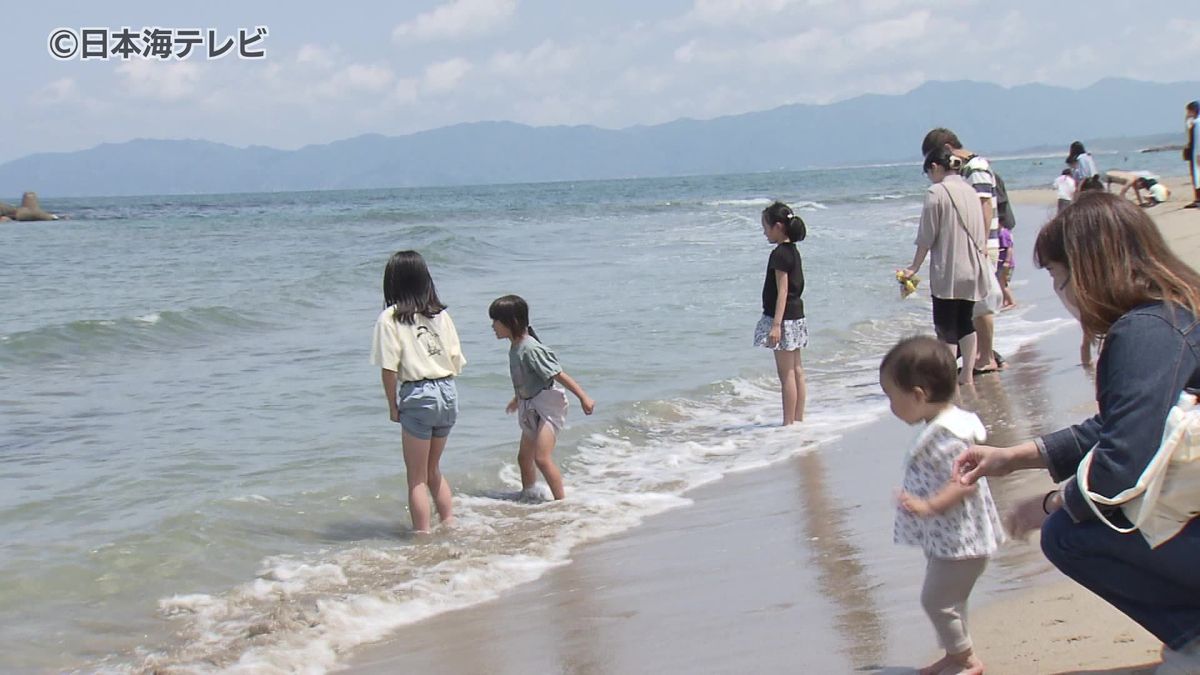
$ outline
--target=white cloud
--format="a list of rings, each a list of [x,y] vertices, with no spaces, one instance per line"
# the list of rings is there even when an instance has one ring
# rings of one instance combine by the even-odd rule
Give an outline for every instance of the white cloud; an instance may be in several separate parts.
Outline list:
[[[196,62],[166,62],[138,59],[134,59],[121,63],[116,69],[127,91],[136,96],[168,102],[179,101],[193,96],[198,90],[198,84],[201,78],[201,68]]]
[[[347,67],[340,72],[339,77],[343,79],[349,88],[371,92],[381,91],[389,85],[393,77],[392,71],[388,67],[380,65],[365,65],[356,63]]]
[[[404,78],[397,81],[393,89],[390,100],[393,104],[404,106],[414,103],[419,99],[420,85],[418,80],[410,78]]]
[[[790,6],[798,4],[798,0],[695,0],[692,9],[685,17],[685,21],[694,21],[705,24],[720,26],[730,23],[746,23],[761,20],[762,18],[778,14]]]
[[[69,77],[55,80],[45,85],[35,93],[33,100],[39,103],[52,105],[65,103],[74,100],[78,95],[78,85],[74,79]]]
[[[394,41],[431,41],[480,36],[497,31],[508,25],[516,9],[516,0],[452,0],[407,22],[400,24],[393,29],[392,36]]]
[[[444,93],[457,88],[462,79],[472,70],[473,66],[469,61],[463,58],[454,58],[449,60],[434,63],[426,67],[422,83],[423,87],[431,92]]]
[[[1200,53],[1200,21],[1196,20],[1177,18],[1173,18],[1167,22],[1167,28],[1173,35],[1169,43],[1173,51],[1188,53]]]
[[[320,68],[329,68],[333,66],[337,60],[338,52],[337,48],[329,48],[314,44],[306,44],[301,46],[296,56],[296,62],[303,65],[319,67]]]
[[[489,71],[497,75],[512,77],[541,77],[559,74],[569,71],[575,66],[579,59],[581,51],[578,47],[561,47],[552,40],[546,40],[527,52],[507,51],[498,52],[491,57],[488,64]]]
[[[669,84],[671,80],[670,76],[661,70],[652,68],[633,67],[627,70],[620,78],[621,85],[625,90],[637,92],[644,94],[657,94],[662,92]]]
[[[908,43],[921,41],[926,36],[931,25],[931,12],[925,8],[904,16],[862,25],[854,29],[850,34],[848,40],[851,47],[857,50],[873,51],[894,49]]]

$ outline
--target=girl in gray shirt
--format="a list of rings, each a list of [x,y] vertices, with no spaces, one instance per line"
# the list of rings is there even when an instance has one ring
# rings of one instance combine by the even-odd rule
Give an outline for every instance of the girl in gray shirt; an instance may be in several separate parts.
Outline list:
[[[518,459],[522,483],[522,496],[527,496],[536,481],[535,468],[542,473],[555,499],[559,500],[565,497],[561,474],[552,457],[558,433],[564,426],[568,404],[563,386],[577,397],[585,414],[592,414],[595,404],[578,383],[562,370],[553,351],[541,343],[529,323],[529,308],[525,300],[515,295],[507,295],[496,299],[489,307],[489,313],[497,339],[510,339],[509,362],[515,395],[506,408],[506,413],[517,413],[521,436]]]

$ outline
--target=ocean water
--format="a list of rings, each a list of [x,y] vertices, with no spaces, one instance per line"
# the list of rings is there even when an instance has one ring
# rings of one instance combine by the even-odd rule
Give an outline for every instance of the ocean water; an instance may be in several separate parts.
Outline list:
[[[927,299],[899,300],[892,270],[908,264],[925,181],[917,165],[786,173],[455,188],[44,201],[47,208],[71,214],[70,221],[0,226],[0,565],[0,668],[92,672],[323,672],[356,647],[432,615],[485,601],[568,561],[573,546],[637,526],[647,516],[687,504],[690,488],[821,447],[887,412],[876,382],[877,359],[900,335],[930,331]],[[462,338],[469,364],[459,381],[461,412],[442,464],[455,492],[459,527],[419,539],[409,535],[399,428],[388,421],[377,369],[368,363],[371,329],[382,303],[381,272],[390,253],[406,247],[422,251]],[[530,301],[533,323],[567,369],[598,402],[596,414],[585,418],[574,401],[557,453],[570,499],[562,503],[516,501],[518,428],[503,409],[510,396],[506,343],[494,340],[486,310],[493,297],[516,292]],[[779,400],[771,355],[750,345],[769,246],[759,228],[759,211],[776,197],[796,206],[809,225],[804,255],[810,328],[808,421],[796,429],[778,429]],[[1011,188],[1049,185],[1059,160],[1034,158],[997,162]],[[1008,350],[1063,326],[1016,311],[1000,320],[1001,346]],[[1099,157],[1101,165],[1179,172],[1165,155]],[[1021,222],[1016,237],[1032,237],[1039,222]]]

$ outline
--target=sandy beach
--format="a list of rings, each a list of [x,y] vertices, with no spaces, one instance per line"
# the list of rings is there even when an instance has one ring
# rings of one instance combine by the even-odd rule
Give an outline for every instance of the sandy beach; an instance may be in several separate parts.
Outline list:
[[[629,532],[578,548],[569,563],[492,602],[439,615],[404,629],[391,639],[357,651],[349,661],[352,673],[385,673],[398,671],[619,673],[636,672],[906,672],[936,657],[935,640],[916,599],[923,571],[920,553],[891,545],[892,491],[898,479],[899,454],[912,431],[891,418],[848,432],[841,438],[786,462],[730,476],[689,493],[692,505],[651,518]],[[1011,543],[994,560],[975,594],[972,633],[991,673],[1137,673],[1157,663],[1159,644],[1137,625],[1051,568],[1032,541]],[[1010,369],[1000,378],[984,378],[963,402],[986,419],[994,445],[1013,443],[1075,422],[1094,411],[1091,373],[1077,365],[1079,330],[1071,325],[1010,355]],[[1183,181],[1172,181],[1173,201],[1149,210],[1175,248],[1193,265],[1200,261],[1200,212],[1181,209],[1191,196]],[[1032,239],[1040,223],[1033,217],[1054,208],[1055,194],[1049,190],[1011,193],[1024,215],[1017,236]],[[1049,488],[1044,472],[1028,473],[992,482],[1002,506]],[[1039,299],[1040,318],[1058,317],[1045,275],[1025,262],[1017,296]],[[826,601],[821,608],[797,601],[815,588]]]

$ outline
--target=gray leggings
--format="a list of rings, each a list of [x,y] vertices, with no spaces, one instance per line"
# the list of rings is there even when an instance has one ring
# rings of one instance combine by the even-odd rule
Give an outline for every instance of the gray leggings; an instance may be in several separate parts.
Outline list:
[[[948,653],[957,654],[972,648],[967,626],[967,602],[971,591],[987,565],[987,557],[959,559],[948,559],[929,557],[921,599],[922,604],[932,623],[942,646]]]

